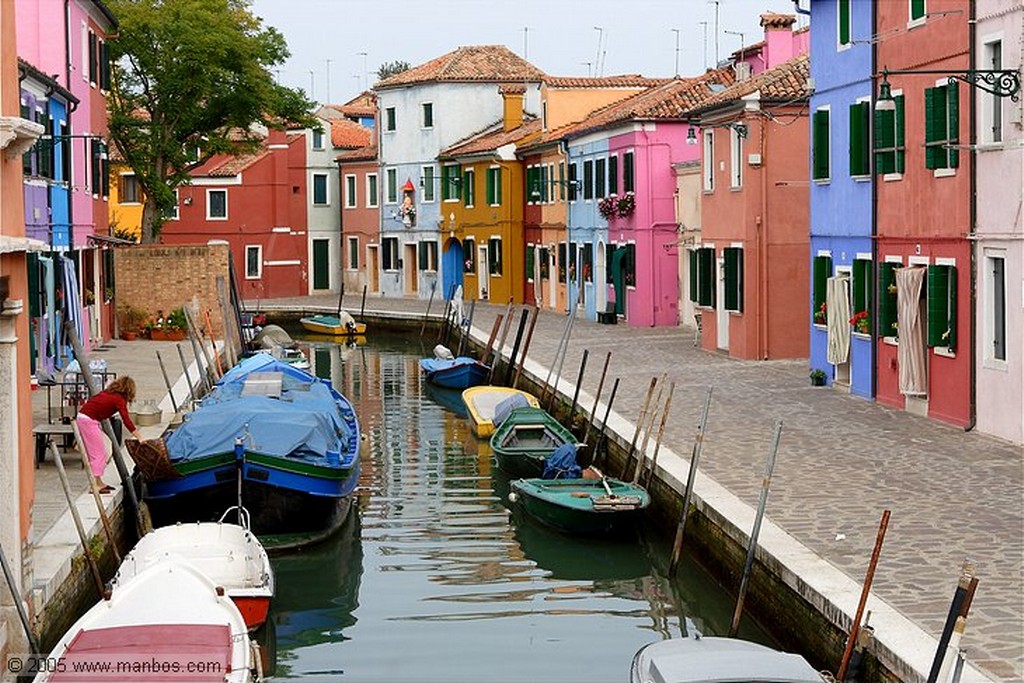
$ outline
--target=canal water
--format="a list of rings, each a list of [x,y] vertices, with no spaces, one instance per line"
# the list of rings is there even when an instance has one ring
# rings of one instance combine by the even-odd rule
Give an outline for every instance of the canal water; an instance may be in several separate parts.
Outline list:
[[[645,643],[682,634],[693,627],[708,636],[727,631],[735,601],[687,556],[674,580],[666,578],[671,539],[647,525],[635,537],[616,541],[572,538],[545,528],[509,509],[509,481],[495,466],[488,445],[473,437],[458,392],[439,390],[422,382],[417,360],[430,353],[416,338],[374,336],[366,344],[348,345],[307,340],[313,373],[329,379],[355,404],[364,435],[357,509],[341,532],[327,543],[274,559],[278,587],[264,641],[273,669],[273,680],[428,682],[598,682],[627,680],[632,654]],[[771,639],[753,623],[744,622],[739,636],[771,644]]]

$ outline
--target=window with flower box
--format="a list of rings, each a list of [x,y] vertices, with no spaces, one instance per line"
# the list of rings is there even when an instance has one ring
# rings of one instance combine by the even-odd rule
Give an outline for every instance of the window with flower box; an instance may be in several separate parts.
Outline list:
[[[573,283],[577,282],[577,272],[578,250],[576,242],[569,242],[568,247],[568,280]]]
[[[825,325],[827,321],[827,317],[825,308],[827,293],[827,279],[832,276],[832,259],[830,255],[819,255],[814,257],[812,271],[812,317],[815,324]]]
[[[468,238],[463,241],[463,264],[465,273],[474,273],[476,269],[476,257],[475,242],[472,238]]]
[[[940,265],[928,265],[927,279],[928,347],[946,347],[952,352],[956,347],[957,297],[956,267],[952,265]]]
[[[738,312],[743,312],[743,247],[725,247],[723,251],[723,257],[725,309],[729,311]]]
[[[878,333],[880,337],[897,337],[897,294],[895,270],[903,265],[898,262],[885,261],[878,264]]]
[[[873,310],[872,301],[872,288],[873,284],[872,269],[872,260],[859,258],[853,261],[851,286],[853,319],[854,331],[863,334],[870,334]]]
[[[625,254],[623,258],[623,279],[626,286],[636,287],[636,244],[631,242],[625,245]]]

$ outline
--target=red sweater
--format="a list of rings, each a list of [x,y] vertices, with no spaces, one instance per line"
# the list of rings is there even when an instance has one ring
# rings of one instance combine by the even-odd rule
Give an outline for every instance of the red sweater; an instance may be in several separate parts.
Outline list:
[[[134,432],[136,428],[129,416],[126,401],[122,395],[103,390],[96,394],[82,405],[79,412],[97,421],[108,419],[113,416],[115,412],[120,414],[123,423],[129,432]]]

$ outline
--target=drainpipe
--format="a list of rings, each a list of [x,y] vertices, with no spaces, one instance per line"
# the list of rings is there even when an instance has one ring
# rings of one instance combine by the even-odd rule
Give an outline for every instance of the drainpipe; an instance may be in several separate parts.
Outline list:
[[[875,171],[874,142],[872,137],[869,165],[872,179],[871,184],[871,249],[873,280],[872,286],[874,294],[875,321],[875,329],[879,328],[878,323],[881,295],[881,291],[878,284],[878,229],[877,225],[878,211],[878,188],[879,176]],[[877,70],[877,41],[871,41],[871,72],[869,76],[871,132],[874,132],[874,115],[877,99],[875,77]],[[871,400],[877,402],[879,361],[879,354],[881,334],[872,340],[871,385]],[[871,17],[871,35],[877,35],[877,11],[872,4]]]
[[[567,193],[566,210],[566,258],[567,262],[563,264],[566,271],[566,298],[567,312],[570,316],[575,314],[573,303],[571,300],[571,289],[568,276],[568,265],[571,260],[569,250],[571,243],[571,207],[573,202],[568,200],[568,195]],[[563,138],[559,140],[560,149],[566,160],[567,174],[570,162],[567,140]],[[581,187],[577,187],[576,190],[577,195],[576,200],[580,200]],[[557,280],[558,265],[556,265],[555,274]],[[555,248],[555,253],[557,258],[558,251],[556,243]],[[577,177],[577,181],[581,180]]]
[[[978,248],[976,239],[970,239],[969,243],[970,253],[970,296],[969,311],[970,315],[969,328],[970,351],[969,356],[969,418],[964,430],[969,432],[976,426],[977,414],[977,372],[976,368],[977,356],[977,298]],[[970,221],[970,234],[975,236],[977,228],[977,207],[976,96],[972,93],[969,99],[969,133],[970,165],[969,177],[970,189],[969,217]],[[969,34],[969,68],[974,69],[976,57],[976,0],[970,0],[968,28]]]
[[[760,283],[758,297],[759,320],[757,329],[758,335],[758,350],[763,360],[768,360],[768,316],[767,303],[769,299],[768,290],[769,284],[767,274],[767,236],[768,220],[766,150],[767,125],[770,119],[761,118],[759,122],[759,142],[761,158],[761,163],[758,172],[760,176],[761,212],[756,234],[759,240],[758,249],[759,253],[758,262],[759,277]]]
[[[794,12],[801,15],[811,16],[811,11],[803,9],[800,4],[800,0],[792,0],[794,7]]]

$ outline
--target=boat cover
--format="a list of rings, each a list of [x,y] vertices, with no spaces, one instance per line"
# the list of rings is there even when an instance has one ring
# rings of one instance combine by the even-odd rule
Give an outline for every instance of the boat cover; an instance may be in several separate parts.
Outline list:
[[[512,413],[516,408],[531,407],[528,400],[523,394],[513,394],[499,402],[494,409],[494,416],[492,420],[495,428],[504,422]]]
[[[286,456],[314,461],[325,459],[328,453],[354,455],[358,450],[358,426],[350,404],[326,382],[267,354],[258,354],[243,361],[225,374],[208,397],[165,439],[172,463],[218,454],[233,452],[236,437],[242,437],[247,451],[281,457]],[[280,397],[242,394],[247,376],[267,372],[280,373],[282,387]]]
[[[582,475],[582,469],[576,462],[577,447],[573,443],[565,443],[557,448],[544,462],[544,468],[542,474],[542,479],[579,479]]]

